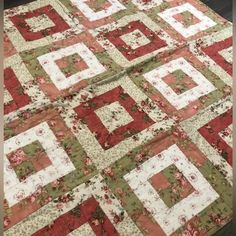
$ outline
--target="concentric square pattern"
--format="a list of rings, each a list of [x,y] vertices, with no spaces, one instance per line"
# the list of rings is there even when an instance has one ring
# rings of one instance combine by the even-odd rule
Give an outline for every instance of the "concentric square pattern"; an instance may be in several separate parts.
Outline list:
[[[102,73],[106,71],[104,67],[97,59],[94,55],[88,48],[85,44],[81,43],[77,43],[68,47],[57,50],[57,51],[42,55],[38,59],[40,63],[51,79],[59,90],[67,89],[77,83],[81,80],[90,78]],[[68,77],[66,77],[60,69],[56,62],[57,61],[65,57],[71,56],[75,53],[82,58],[83,62],[86,64],[85,69],[74,74]]]
[[[125,76],[116,81],[98,87],[90,94],[86,89],[75,97],[69,102],[71,109],[62,113],[67,125],[73,129],[73,131],[88,154],[96,164],[98,169],[103,169],[118,159],[123,155],[142,143],[144,143],[151,139],[156,135],[164,134],[174,123],[173,120],[168,118],[154,103],[151,109],[145,109],[145,104],[152,103],[145,94],[140,91],[133,83],[129,77]],[[84,96],[87,97],[86,101],[82,100]]]
[[[173,233],[185,222],[189,220],[217,199],[219,196],[194,165],[193,166],[177,146],[173,145],[161,153],[145,162],[138,168],[125,175],[124,177],[134,192],[147,209],[149,210],[154,218],[159,224],[167,235],[171,235]],[[167,207],[156,191],[148,181],[153,176],[161,171],[171,165],[174,164],[194,188],[194,192],[176,204],[171,208]],[[196,207],[193,210],[192,205],[197,203]]]
[[[167,51],[172,50],[177,46],[177,42],[170,38],[168,34],[161,30],[148,16],[141,12],[133,15],[129,15],[122,18],[117,21],[117,23],[112,23],[95,29],[91,31],[94,36],[96,36],[97,41],[104,47],[115,62],[123,67],[131,66],[140,62],[154,55],[158,55]]]
[[[189,3],[185,3],[183,4],[166,10],[158,14],[162,18],[172,26],[176,31],[180,33],[183,37],[188,38],[198,33],[216,25],[216,23],[211,19],[205,15],[200,11],[194,7]],[[188,12],[192,14],[196,19],[193,25],[187,26],[182,22],[180,22],[174,17],[178,14],[185,13],[183,12]]]
[[[18,178],[15,172],[11,167],[11,164],[8,158],[5,156],[4,163],[5,178],[4,181],[4,189],[6,198],[10,206],[12,206],[33,193],[41,186],[42,187],[69,173],[75,169],[69,158],[63,149],[57,146],[58,145],[56,139],[54,135],[46,123],[41,124],[23,133],[5,141],[4,145],[5,147],[5,155],[7,155],[25,146],[37,141],[41,144],[52,164],[45,168],[27,177],[22,183]],[[21,158],[20,156],[17,157]]]
[[[4,12],[4,138],[4,236],[20,235],[103,236],[138,236],[147,235],[168,236],[211,235],[232,219],[232,165],[233,161],[232,140],[232,61],[232,26],[197,0],[177,0],[173,1],[155,0],[38,0]]]
[[[72,16],[70,12],[57,0],[39,0],[39,1],[31,3],[27,5],[18,7],[13,10],[7,10],[4,12],[5,18],[5,30],[8,36],[17,50],[18,52],[35,48],[46,45],[54,41],[65,38],[70,35],[79,33],[83,31],[83,26],[75,19],[72,20]]]
[[[181,109],[186,106],[191,102],[196,100],[204,94],[208,94],[216,89],[212,83],[211,83],[198,71],[183,58],[179,58],[172,61],[148,73],[144,74],[145,79],[150,83],[158,90],[162,93],[162,94],[177,110]],[[181,70],[187,75],[195,82],[196,86],[180,94],[176,94],[170,86],[163,81],[163,78],[169,74],[178,70]]]

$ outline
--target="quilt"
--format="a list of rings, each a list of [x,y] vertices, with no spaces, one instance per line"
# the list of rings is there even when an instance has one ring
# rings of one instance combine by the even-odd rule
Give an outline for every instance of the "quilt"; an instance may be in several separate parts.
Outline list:
[[[5,236],[148,236],[211,236],[231,220],[232,216],[232,44],[232,24],[218,15],[198,0],[37,0],[30,3],[4,11],[4,202],[4,222]]]

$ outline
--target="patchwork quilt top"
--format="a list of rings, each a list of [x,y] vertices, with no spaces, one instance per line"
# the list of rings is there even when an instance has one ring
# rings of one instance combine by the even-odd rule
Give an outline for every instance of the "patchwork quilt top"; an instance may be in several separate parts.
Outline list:
[[[94,236],[139,236],[143,235],[154,236],[191,236],[212,235],[231,220],[232,214],[232,25],[197,0],[38,0],[31,3],[4,11],[4,154],[4,224],[6,236]]]

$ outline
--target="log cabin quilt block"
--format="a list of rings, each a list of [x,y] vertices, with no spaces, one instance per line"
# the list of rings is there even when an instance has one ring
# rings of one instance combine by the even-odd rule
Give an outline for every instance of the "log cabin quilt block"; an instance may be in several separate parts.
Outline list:
[[[181,43],[177,42],[173,39],[154,22],[148,16],[141,12],[134,14],[125,16],[116,22],[100,27],[90,31],[96,38],[98,42],[102,45],[116,63],[120,65],[125,68],[129,67],[148,59],[155,55],[161,55],[166,54],[172,50],[176,49]]]
[[[5,218],[9,219],[9,227],[17,223],[55,198],[68,191],[82,182],[87,180],[96,173],[96,169],[90,158],[84,152],[82,148],[73,134],[68,128],[59,113],[53,108],[48,107],[47,109],[25,112],[22,117],[5,124],[4,133],[5,137],[4,146],[4,171],[5,175],[4,182],[5,202],[7,214]]]
[[[101,80],[109,78],[118,74],[122,71],[121,67],[114,62],[103,48],[98,44],[93,36],[88,32],[84,32],[75,36],[72,36],[64,40],[57,41],[49,45],[21,53],[21,56],[26,63],[26,65],[33,76],[39,85],[40,88],[52,101],[61,96],[65,96],[86,86],[97,82]]]
[[[130,1],[108,0],[101,0],[97,1],[93,0],[92,1],[80,0],[64,0],[66,1],[62,1],[62,2],[72,13],[87,29],[92,29],[100,26],[105,24],[114,22],[123,16],[131,13],[132,11],[132,4],[128,2]]]
[[[191,40],[199,39],[205,36],[230,26],[232,24],[220,16],[216,14],[199,0],[171,0],[169,1],[163,1],[163,3],[158,6],[146,10],[146,14],[161,26],[161,28],[171,35],[172,37],[181,41],[182,40],[187,43]]]
[[[232,173],[233,157],[232,136],[233,130],[232,67],[232,24],[218,15],[198,0],[38,0],[4,11],[4,157],[4,236],[17,236],[152,236],[212,236],[232,219]]]
[[[192,231],[198,234],[207,235],[211,235],[217,225],[215,216],[227,221],[231,218],[230,202],[231,186],[221,173],[191,141],[183,130],[177,126],[170,135],[165,138],[158,139],[145,145],[135,149],[104,170],[103,175],[107,183],[125,207],[126,211],[137,225],[143,234],[172,235],[185,235]],[[228,194],[222,194],[220,189],[223,182]],[[205,170],[211,168],[211,173]],[[207,226],[202,223],[208,221]]]
[[[226,84],[203,64],[196,56],[192,54],[187,47],[177,51],[173,54],[171,56],[159,59],[158,57],[153,58],[151,62],[145,63],[139,67],[134,68],[130,70],[129,75],[138,86],[149,95],[150,98],[160,105],[161,109],[177,121],[180,121],[189,118],[214,102],[229,95],[231,92],[231,87]]]
[[[76,34],[82,32],[83,27],[76,19],[72,19],[71,14],[58,0],[40,0],[18,7],[13,10],[6,10],[4,14],[5,31],[18,52],[39,47],[40,46],[46,45],[56,40],[65,38],[72,34]]]
[[[89,90],[85,89],[71,98],[62,100],[64,105],[61,108],[62,115],[68,125],[72,130],[88,154],[94,162],[100,171],[130,151],[135,147],[146,142],[156,136],[163,136],[175,124],[174,120],[170,118],[135,85],[128,76],[124,76],[107,84],[100,85],[99,87],[91,87]]]

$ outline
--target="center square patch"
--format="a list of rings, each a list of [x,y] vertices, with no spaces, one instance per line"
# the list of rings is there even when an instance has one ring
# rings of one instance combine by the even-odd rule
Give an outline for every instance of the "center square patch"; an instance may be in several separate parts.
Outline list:
[[[61,195],[86,181],[97,173],[95,166],[90,157],[86,155],[77,139],[66,125],[62,118],[56,109],[52,107],[47,107],[42,110],[24,112],[21,117],[5,124],[4,131],[4,186],[5,198],[4,202],[5,218],[8,223],[6,229],[13,226],[26,218],[31,214]]]
[[[25,62],[27,67],[39,85],[40,88],[52,101],[59,97],[66,96],[73,92],[104,79],[114,76],[122,71],[121,67],[116,64],[109,56],[107,52],[98,44],[93,36],[88,32],[84,32],[82,33],[68,38],[64,40],[57,41],[49,45],[28,51],[22,52],[21,56]]]
[[[173,39],[146,15],[142,12],[138,12],[138,13],[130,15],[125,16],[116,22],[99,27],[90,31],[96,39],[108,53],[114,61],[122,67],[127,68],[136,65],[141,62],[149,59],[153,56],[157,55],[160,57],[166,55],[178,47],[183,46],[182,42],[177,42]]]
[[[190,40],[194,40],[210,34],[230,26],[232,24],[226,20],[222,17],[206,6],[205,4],[198,0],[173,0],[169,1],[163,1],[163,3],[158,6],[148,9],[145,13],[152,19],[159,24],[162,29],[167,32],[170,36],[178,41],[182,40],[187,44]]]
[[[151,61],[129,71],[128,75],[153,101],[157,103],[166,114],[178,122],[190,118],[206,107],[207,107],[218,100],[229,95],[231,91],[231,87],[224,83],[218,76],[213,73],[189,51],[188,47],[180,49],[170,56],[163,58],[154,57]]]
[[[100,174],[97,174],[88,181],[75,187],[69,192],[65,191],[63,194],[36,211],[21,223],[14,226],[5,232],[6,236],[15,235],[49,236],[56,235],[64,236],[69,235],[75,236],[82,235],[96,236],[111,235],[113,236],[126,235],[142,236],[141,232],[130,218],[127,213],[111,191]]]
[[[131,80],[128,76],[123,76],[119,78],[99,85],[86,88],[70,98],[63,99],[59,102],[63,104],[61,108],[61,114],[69,127],[71,128],[88,155],[90,156],[100,171],[139,145],[146,142],[156,136],[165,136],[167,131],[171,129],[175,122],[171,119],[154,103],[142,92],[138,88]]]
[[[168,136],[161,139],[157,138],[144,145],[137,147],[108,167],[103,172],[103,176],[105,181],[120,201],[131,218],[136,224],[144,235],[156,235],[160,236],[171,235],[190,235],[191,231],[198,235],[213,235],[218,229],[222,227],[219,222],[229,222],[232,215],[232,195],[231,186],[220,172],[196,146],[188,137],[186,133],[177,125]]]
[[[57,40],[66,38],[71,35],[75,35],[83,31],[84,27],[80,24],[78,20],[73,18],[72,14],[68,11],[66,7],[62,5],[60,1],[56,0],[40,0],[28,4],[4,11],[4,28],[6,33],[14,46],[18,52],[28,50],[49,44]]]

